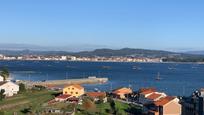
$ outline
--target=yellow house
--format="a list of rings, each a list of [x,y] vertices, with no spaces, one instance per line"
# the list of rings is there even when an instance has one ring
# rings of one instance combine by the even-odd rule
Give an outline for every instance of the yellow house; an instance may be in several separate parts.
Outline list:
[[[78,97],[84,94],[84,87],[81,86],[77,84],[72,84],[74,85],[69,85],[63,88],[63,94],[66,95],[71,95],[73,97]]]

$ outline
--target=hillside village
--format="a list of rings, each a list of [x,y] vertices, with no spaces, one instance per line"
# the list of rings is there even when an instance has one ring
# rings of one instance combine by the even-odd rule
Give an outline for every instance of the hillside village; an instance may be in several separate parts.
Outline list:
[[[130,87],[121,87],[108,92],[102,91],[91,91],[93,92],[86,91],[86,88],[79,84],[73,84],[65,85],[62,90],[56,90],[51,87],[37,86],[33,86],[32,88],[28,88],[23,84],[18,84],[10,80],[9,79],[9,71],[3,70],[0,77],[0,113],[5,115],[16,114],[14,115],[23,114],[43,114],[47,115],[54,114],[65,115],[86,115],[84,114],[93,115],[104,115],[108,114],[119,115],[193,115],[191,114],[202,112],[202,109],[195,109],[201,106],[201,98],[203,99],[204,90],[196,91],[192,96],[188,97],[184,97],[170,96],[163,92],[158,91],[156,88],[141,88],[135,91]]]

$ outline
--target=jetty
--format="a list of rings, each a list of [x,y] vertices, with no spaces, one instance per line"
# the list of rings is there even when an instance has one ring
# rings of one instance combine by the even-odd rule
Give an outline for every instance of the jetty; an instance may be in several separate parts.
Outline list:
[[[38,81],[21,81],[21,83],[23,83],[27,85],[28,86],[33,86],[38,85],[47,87],[50,86],[60,86],[72,84],[102,84],[107,82],[108,80],[108,78],[101,78],[93,77],[89,77],[87,78],[71,79],[58,80],[54,80]]]

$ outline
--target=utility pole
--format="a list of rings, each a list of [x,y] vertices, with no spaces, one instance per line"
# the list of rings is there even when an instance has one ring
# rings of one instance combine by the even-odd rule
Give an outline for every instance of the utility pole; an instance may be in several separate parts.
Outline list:
[[[30,73],[29,76],[29,80],[31,83],[30,77]]]
[[[46,82],[48,79],[48,72],[46,76]]]
[[[110,83],[110,89],[112,92],[112,83]]]
[[[68,77],[68,73],[66,71],[66,77],[65,75],[66,79],[66,81]]]

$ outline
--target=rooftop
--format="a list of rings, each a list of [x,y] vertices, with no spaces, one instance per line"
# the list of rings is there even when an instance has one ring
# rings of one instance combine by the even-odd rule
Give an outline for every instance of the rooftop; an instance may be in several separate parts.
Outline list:
[[[71,86],[76,88],[80,90],[85,88],[78,84],[72,84],[65,87],[71,87]]]
[[[123,93],[123,94],[127,94],[132,93],[132,89],[124,87],[123,88],[117,89],[113,91],[114,94]]]
[[[106,96],[106,93],[104,92],[87,92],[87,94],[86,92],[87,96],[94,97]]]
[[[175,97],[169,96],[162,98],[159,100],[153,103],[157,106],[163,106],[170,102],[171,101],[175,99]]]
[[[55,98],[65,99],[69,98],[71,95],[60,95]]]
[[[162,94],[154,93],[153,93],[145,98],[149,99],[154,100],[162,96]]]
[[[152,93],[156,92],[156,89],[154,88],[143,88],[139,90],[140,94],[146,95]]]
[[[2,81],[1,83],[0,81],[0,86],[6,84],[4,83],[8,83],[6,81]]]

